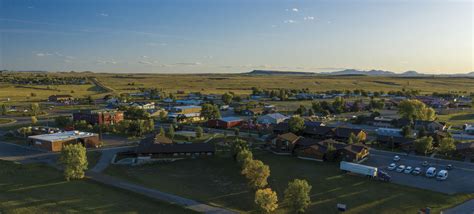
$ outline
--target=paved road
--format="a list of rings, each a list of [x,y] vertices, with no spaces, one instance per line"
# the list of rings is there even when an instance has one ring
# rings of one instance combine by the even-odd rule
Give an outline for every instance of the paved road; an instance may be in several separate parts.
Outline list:
[[[135,146],[125,146],[127,147],[112,148],[108,148],[102,149],[100,150],[102,154],[96,165],[91,169],[92,172],[99,173],[106,169],[110,164],[113,158],[116,153],[126,151],[135,148]]]
[[[86,173],[89,178],[93,180],[101,183],[119,188],[140,194],[144,195],[157,200],[165,201],[170,203],[179,205],[192,210],[203,213],[221,213],[223,214],[228,213],[230,214],[235,212],[221,208],[210,206],[193,200],[170,194],[146,187],[128,182],[118,178],[90,171]]]
[[[441,213],[446,214],[474,214],[474,199],[472,199],[462,204],[452,208],[446,210]]]
[[[439,181],[433,178],[428,178],[423,175],[416,176],[409,174],[399,173],[395,171],[388,171],[387,166],[393,162],[393,156],[397,153],[376,150],[372,150],[369,159],[364,164],[377,167],[389,173],[392,177],[392,182],[399,184],[435,191],[448,194],[465,193],[474,193],[474,185],[473,181],[474,175],[474,164],[470,163],[461,162],[430,158],[428,157],[400,154],[401,159],[396,165],[404,164],[405,166],[420,167],[422,168],[422,172],[426,171],[427,167],[422,167],[421,164],[423,161],[427,161],[431,164],[429,165],[437,168],[438,170],[445,169],[448,164],[451,164],[455,167],[449,173],[448,179],[444,181]]]

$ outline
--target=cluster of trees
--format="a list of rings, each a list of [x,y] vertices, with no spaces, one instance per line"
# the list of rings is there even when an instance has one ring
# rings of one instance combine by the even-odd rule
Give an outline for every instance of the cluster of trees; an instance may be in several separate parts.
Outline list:
[[[414,99],[408,99],[400,102],[398,106],[398,112],[402,118],[404,118],[408,119],[412,121],[417,120],[421,120],[432,121],[436,119],[436,115],[434,109],[427,106],[422,102],[418,100]]]
[[[87,83],[87,79],[84,77],[78,77],[74,76],[66,77],[51,76],[47,74],[27,74],[29,75],[21,74],[9,74],[5,75],[3,73],[0,79],[1,82],[6,82],[15,84],[19,84],[42,85],[72,85],[83,84]]]
[[[217,119],[221,118],[219,107],[216,105],[207,103],[202,105],[201,113],[201,117],[203,117],[207,120],[212,119]]]
[[[435,143],[436,143],[431,136],[425,136],[415,140],[414,143],[415,151],[418,153],[423,154],[425,155],[434,151],[435,147]],[[437,147],[436,148],[438,152],[439,153],[447,157],[453,155],[456,149],[456,144],[457,142],[451,137],[445,137],[440,140]]]
[[[267,213],[271,213],[278,208],[278,196],[276,192],[271,189],[268,185],[267,179],[270,175],[270,167],[259,160],[255,160],[247,142],[236,138],[232,145],[232,151],[235,158],[241,169],[241,173],[249,180],[249,184],[252,188],[256,189],[254,201],[260,211]],[[295,179],[289,183],[284,193],[284,201],[290,208],[294,212],[304,212],[311,202],[310,199],[310,192],[312,187],[304,180]]]
[[[369,110],[380,109],[384,109],[385,103],[383,99],[378,100],[372,98],[369,103],[365,108],[361,99],[354,101],[351,106],[347,106],[344,98],[340,97],[336,97],[332,102],[324,101],[312,102],[312,108],[308,110],[308,115],[311,116],[315,114],[323,115],[324,116],[332,114],[338,114],[346,112],[358,112],[366,109]],[[299,114],[303,114],[307,111],[304,107],[300,106],[300,107],[295,113]]]
[[[151,117],[149,113],[146,110],[131,106],[121,106],[120,105],[119,110],[124,111],[124,115],[126,119],[136,120],[137,119],[144,119],[142,120],[148,119]]]

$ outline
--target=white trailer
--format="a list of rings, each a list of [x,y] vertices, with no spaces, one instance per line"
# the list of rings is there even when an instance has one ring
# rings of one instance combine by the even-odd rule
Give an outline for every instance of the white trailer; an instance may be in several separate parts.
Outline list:
[[[340,169],[346,172],[349,172],[373,178],[375,178],[386,181],[390,181],[390,176],[384,172],[379,170],[375,167],[359,164],[349,162],[341,161],[340,164]]]

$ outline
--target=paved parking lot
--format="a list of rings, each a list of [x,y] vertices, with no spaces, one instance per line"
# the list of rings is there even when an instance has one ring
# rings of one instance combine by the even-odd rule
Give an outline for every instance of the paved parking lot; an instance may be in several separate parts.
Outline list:
[[[433,159],[427,157],[399,155],[402,159],[395,164],[399,165],[402,164],[406,166],[418,167],[422,167],[422,174],[417,176],[410,174],[396,172],[395,170],[391,171],[386,168],[393,160],[394,154],[390,152],[372,150],[369,159],[362,164],[377,167],[387,172],[392,178],[392,182],[395,183],[410,186],[449,194],[464,193],[474,193],[474,164],[453,161]],[[449,177],[444,181],[439,181],[434,178],[428,178],[424,176],[427,168],[431,166],[436,167],[437,170],[445,169],[448,164],[452,164],[455,168],[448,171]],[[427,161],[431,164],[426,167],[421,166],[423,161]]]

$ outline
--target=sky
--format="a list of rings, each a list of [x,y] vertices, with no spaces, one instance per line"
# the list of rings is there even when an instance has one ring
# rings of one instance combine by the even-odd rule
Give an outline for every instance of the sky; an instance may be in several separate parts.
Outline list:
[[[309,0],[305,1],[287,0],[45,0],[0,0],[0,69],[16,70],[79,71],[141,73],[201,73],[246,72],[254,69],[321,72],[346,69],[404,71],[413,70],[425,73],[441,74],[474,72],[474,0]]]

